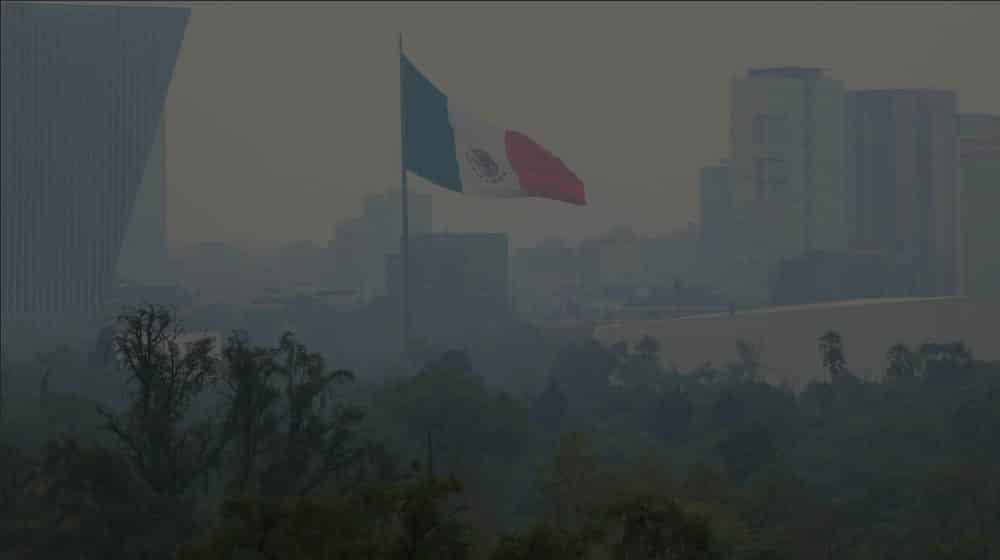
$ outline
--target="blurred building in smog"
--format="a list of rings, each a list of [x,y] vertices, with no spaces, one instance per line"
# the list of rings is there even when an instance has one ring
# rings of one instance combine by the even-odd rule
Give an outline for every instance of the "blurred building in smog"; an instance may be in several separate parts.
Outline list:
[[[984,297],[997,298],[1000,294],[1000,223],[995,216],[1000,205],[1000,115],[968,114],[960,115],[961,209],[963,268],[963,295],[971,297]]]
[[[985,213],[996,204],[995,119],[984,115],[971,115],[962,120],[963,139],[960,150],[956,93],[937,89],[845,91],[843,84],[818,68],[756,68],[731,82],[729,160],[700,170],[701,229],[698,247],[698,276],[743,304],[799,303],[886,296],[951,296],[967,291],[984,293],[997,284],[990,247],[992,223]]]
[[[495,326],[504,324],[509,319],[511,294],[508,266],[508,240],[506,234],[484,233],[433,233],[411,235],[409,248],[410,302],[413,338],[438,343],[454,343],[474,334],[486,332]],[[400,302],[403,291],[403,277],[400,257],[398,253],[386,257],[385,262],[388,294],[391,301]]]
[[[645,281],[640,236],[627,227],[616,227],[605,235],[585,240],[580,244],[581,270],[583,286],[589,291],[599,293],[611,289],[630,288],[641,284]]]
[[[364,198],[362,216],[337,224],[335,236],[330,245],[333,272],[329,284],[333,287],[356,290],[366,300],[386,294],[385,261],[387,255],[399,252],[402,231],[401,206],[401,194],[398,188],[391,188],[382,193],[369,195]],[[418,193],[411,190],[408,194],[408,211],[409,231],[411,235],[429,234],[432,229],[432,201],[429,195]]]
[[[961,245],[957,97],[954,92],[934,90],[872,90],[850,92],[846,99],[849,155],[846,168],[850,187],[848,211],[851,250],[880,252],[905,280],[894,295],[917,296],[956,296],[961,290]]]
[[[766,301],[780,260],[814,252],[841,251],[847,249],[846,197],[843,173],[844,151],[843,83],[817,68],[779,67],[750,69],[745,76],[732,79],[730,101],[730,148],[727,182],[732,202],[733,245],[729,248],[736,257],[730,276],[740,280],[735,288],[745,300]]]
[[[814,252],[780,261],[774,282],[771,302],[776,305],[793,305],[868,298],[880,298],[893,296],[902,280],[880,252],[844,251],[840,252]]]
[[[703,167],[699,173],[700,230],[697,248],[697,271],[700,278],[711,280],[717,285],[721,285],[727,263],[731,262],[735,257],[731,250],[735,243],[733,204],[729,163],[724,160],[717,165]]]
[[[690,281],[697,276],[696,271],[700,230],[698,224],[690,223],[685,226],[663,234],[642,236],[639,241],[643,275],[643,283],[647,286],[668,286],[679,280]]]
[[[542,243],[535,247],[521,248],[511,257],[511,280],[513,295],[513,302],[518,312],[530,316],[549,317],[574,314],[573,307],[582,295],[582,278],[581,261],[577,248],[566,244],[556,243]]]

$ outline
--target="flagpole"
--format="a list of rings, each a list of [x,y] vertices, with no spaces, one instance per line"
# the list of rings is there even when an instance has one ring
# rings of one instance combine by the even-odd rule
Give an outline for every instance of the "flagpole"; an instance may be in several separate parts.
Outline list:
[[[403,41],[401,31],[398,36],[399,78],[400,122],[400,170],[402,231],[401,236],[402,284],[402,338],[404,359],[409,359],[410,343],[410,299],[409,254],[408,200],[407,177],[405,163],[406,152],[405,148],[406,142],[404,94]]]

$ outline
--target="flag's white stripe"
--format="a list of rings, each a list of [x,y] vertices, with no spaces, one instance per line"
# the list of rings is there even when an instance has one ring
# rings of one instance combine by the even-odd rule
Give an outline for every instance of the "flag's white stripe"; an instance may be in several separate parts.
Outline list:
[[[456,154],[462,185],[462,192],[496,197],[507,197],[524,196],[518,180],[507,154],[505,130],[493,125],[474,114],[456,105],[449,99],[448,106],[449,118],[454,134]]]

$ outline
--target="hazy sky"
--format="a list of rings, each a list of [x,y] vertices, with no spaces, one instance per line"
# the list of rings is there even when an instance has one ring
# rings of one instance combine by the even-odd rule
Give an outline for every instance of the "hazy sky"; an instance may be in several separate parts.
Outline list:
[[[398,186],[399,105],[396,32],[403,31],[407,53],[440,88],[498,124],[526,133],[561,157],[587,184],[589,208],[539,200],[491,200],[453,194],[411,178],[412,189],[434,194],[434,227],[445,231],[506,231],[517,246],[554,234],[576,238],[627,222],[642,232],[664,232],[697,220],[697,171],[727,155],[728,80],[752,66],[803,65],[826,67],[850,88],[927,87],[955,89],[963,112],[1000,112],[1000,73],[990,58],[1000,51],[998,4],[694,3],[300,3],[195,3],[168,98],[168,216],[171,245],[224,240],[242,245],[308,239],[326,243],[337,221],[359,214],[362,194]]]

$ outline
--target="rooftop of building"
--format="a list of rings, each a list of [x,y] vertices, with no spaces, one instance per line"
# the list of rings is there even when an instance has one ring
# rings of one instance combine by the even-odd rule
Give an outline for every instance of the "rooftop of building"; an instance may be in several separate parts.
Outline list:
[[[7,9],[28,10],[44,10],[51,12],[58,10],[72,10],[76,12],[127,12],[134,13],[140,10],[147,10],[151,9],[157,11],[179,13],[177,12],[191,13],[191,8],[183,6],[169,6],[141,3],[95,4],[83,4],[79,2],[49,2],[27,1],[3,1],[3,7]]]
[[[953,97],[957,95],[955,91],[949,90],[930,88],[890,88],[888,89],[874,89],[852,90],[845,92],[849,95],[872,96],[895,96],[916,95],[929,96],[927,95],[945,96],[949,96]]]
[[[814,67],[802,67],[787,66],[783,67],[750,68],[747,73],[748,77],[757,78],[773,78],[796,79],[812,79],[824,77],[825,69]]]
[[[702,167],[701,170],[704,171],[708,171],[727,170],[730,164],[729,160],[721,160],[720,162]]]

